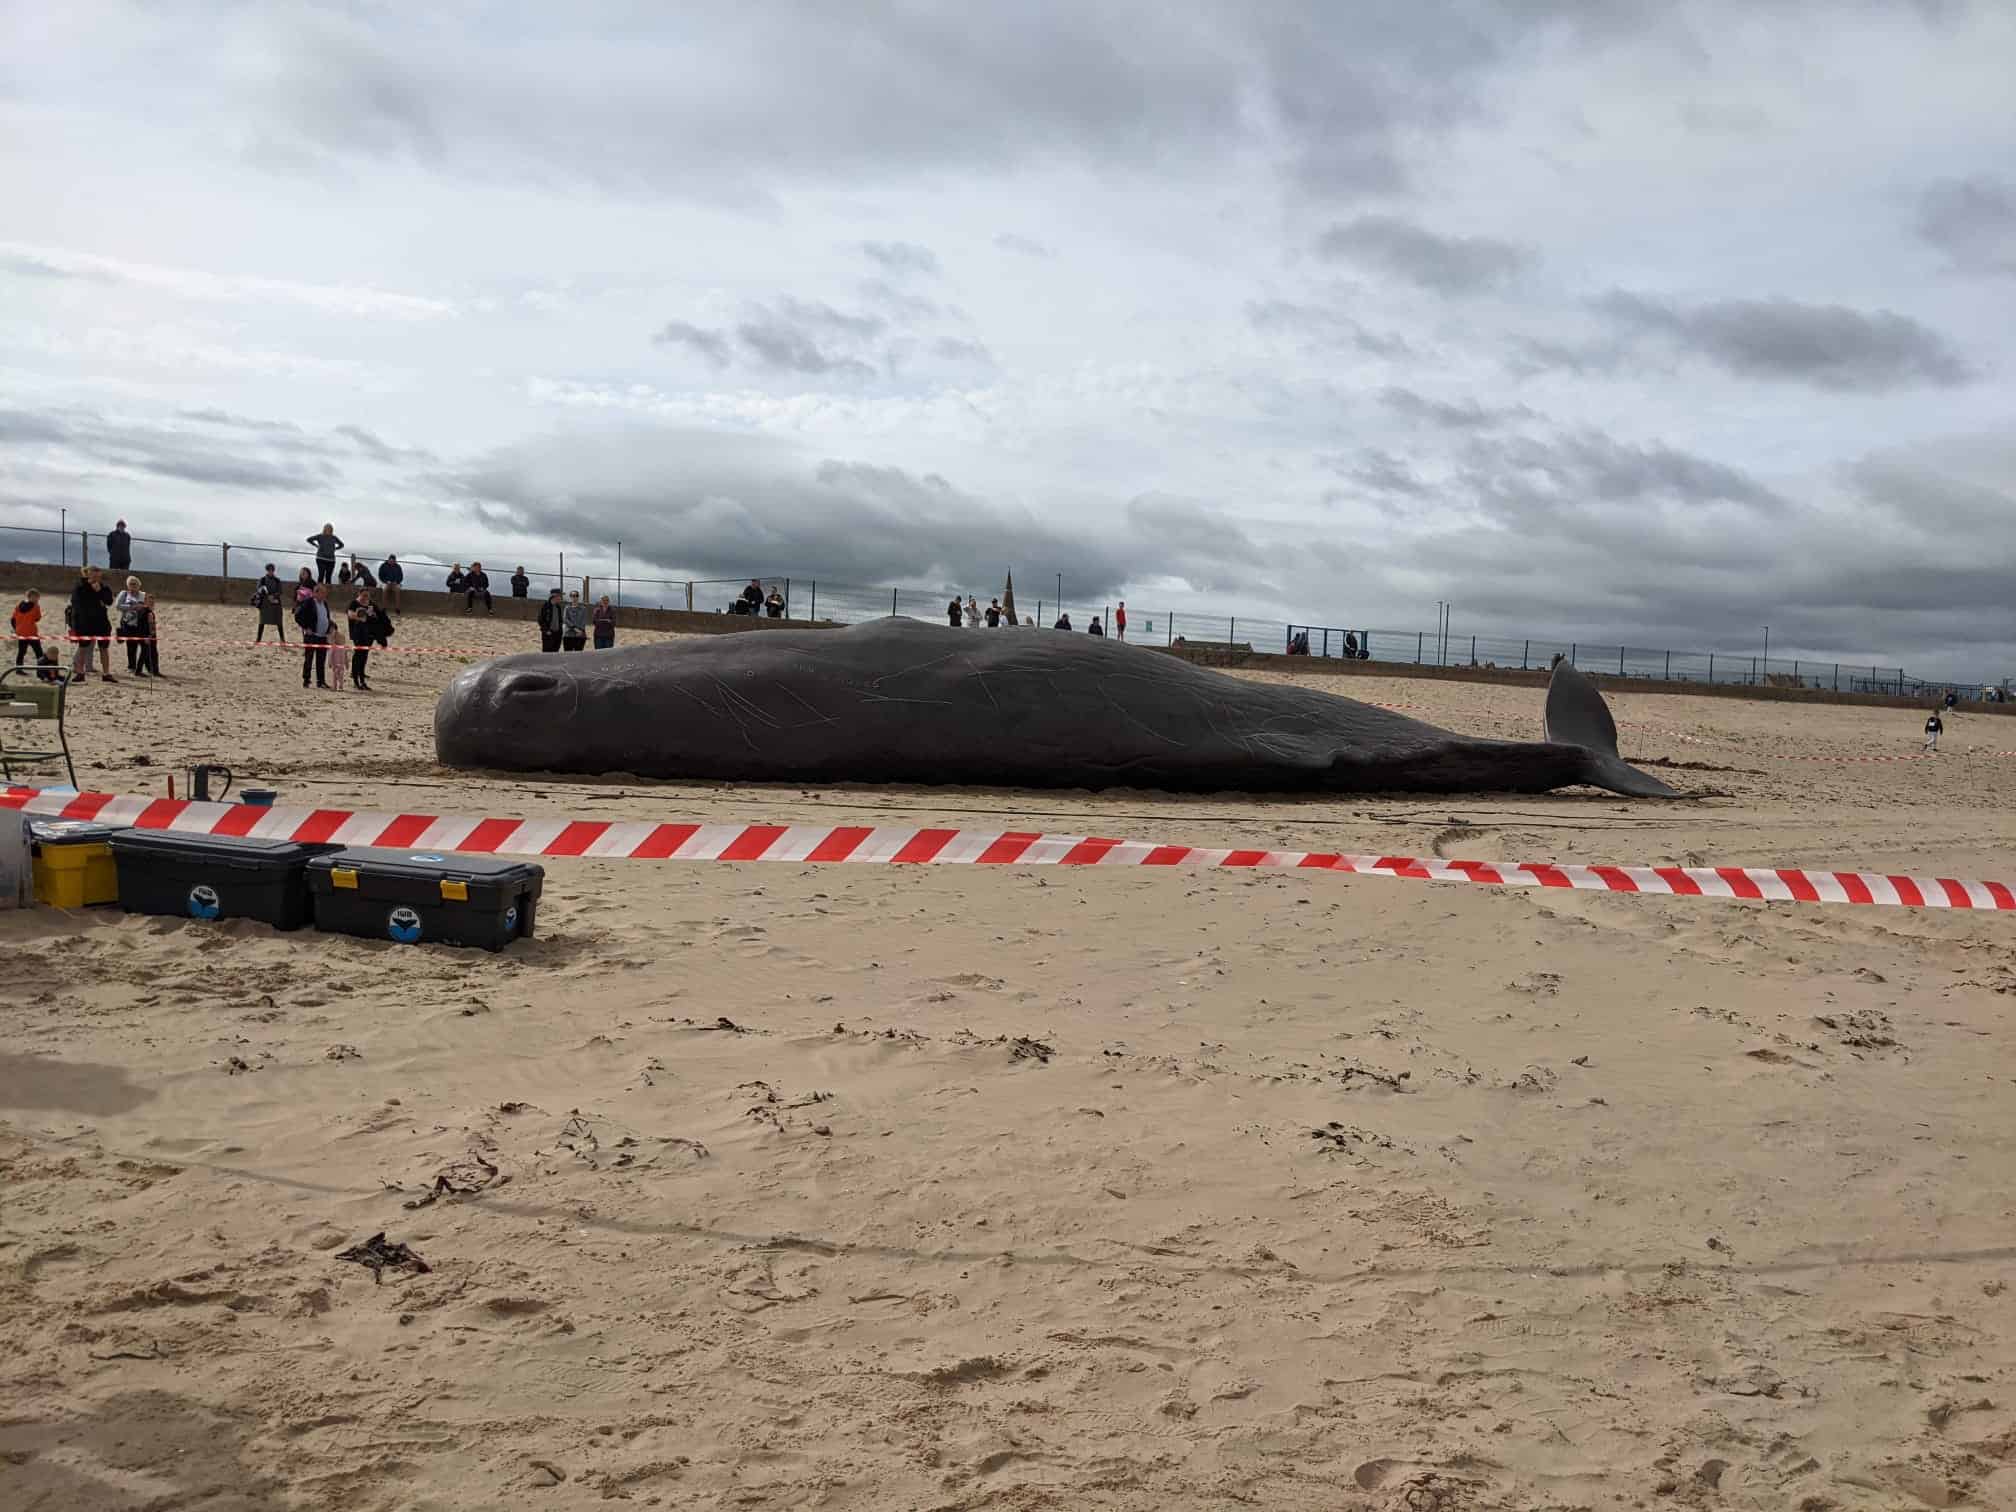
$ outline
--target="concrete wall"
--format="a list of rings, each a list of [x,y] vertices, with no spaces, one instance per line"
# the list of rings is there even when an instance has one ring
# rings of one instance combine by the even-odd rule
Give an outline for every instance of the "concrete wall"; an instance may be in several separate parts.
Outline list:
[[[619,627],[690,633],[740,633],[768,629],[813,627],[815,622],[684,611],[621,607],[616,615]],[[245,607],[248,634],[256,618],[249,605],[256,579],[154,572],[137,567],[132,574],[140,577],[145,588],[166,603],[221,603]],[[66,600],[78,579],[80,569],[45,563],[0,562],[0,593],[6,596],[8,610],[27,587],[40,588],[45,598],[45,625],[61,626],[60,606],[52,601]],[[466,612],[462,597],[439,592],[407,590],[401,600],[406,611],[456,617]],[[530,622],[536,619],[542,599],[511,599],[507,593],[494,596],[495,618]],[[332,600],[347,604],[347,589],[332,584]],[[108,573],[107,578],[117,592],[125,575]]]

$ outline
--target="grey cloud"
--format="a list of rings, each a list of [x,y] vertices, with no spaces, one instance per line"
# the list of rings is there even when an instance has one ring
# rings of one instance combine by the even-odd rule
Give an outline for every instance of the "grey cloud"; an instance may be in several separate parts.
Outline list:
[[[1764,300],[1722,300],[1687,307],[1618,289],[1596,302],[1596,308],[1624,330],[1664,337],[1678,347],[1739,375],[1800,383],[1835,391],[1880,391],[1921,384],[1953,386],[1973,381],[1976,372],[1939,333],[1913,319],[1885,310],[1866,312],[1837,305],[1804,304],[1783,298]]]
[[[1332,227],[1319,238],[1315,250],[1327,260],[1353,262],[1442,294],[1474,294],[1506,285],[1532,262],[1532,254],[1510,243],[1489,238],[1440,235],[1401,218],[1385,215],[1366,215]]]
[[[1412,501],[1427,497],[1431,491],[1406,461],[1385,450],[1370,446],[1360,450],[1354,455],[1341,455],[1325,458],[1325,464],[1359,491],[1396,501]]]
[[[410,448],[394,446],[364,427],[353,425],[337,426],[331,434],[344,439],[353,444],[357,451],[375,461],[385,463],[433,462],[438,460],[435,454],[423,448]]]
[[[746,353],[761,366],[772,371],[815,376],[875,377],[877,369],[860,354],[887,326],[881,318],[848,314],[823,303],[786,298],[758,308],[736,326],[735,335]]]
[[[899,288],[885,280],[871,279],[861,284],[861,293],[865,299],[889,312],[892,318],[912,324],[923,324],[939,319],[947,314],[945,307],[934,301]]]
[[[704,329],[687,322],[675,320],[666,323],[656,334],[653,339],[656,344],[685,346],[718,368],[725,368],[730,360],[730,346],[726,337],[718,332]]]
[[[1414,347],[1402,337],[1390,332],[1373,331],[1352,318],[1327,307],[1276,299],[1250,301],[1245,308],[1249,323],[1259,331],[1296,337],[1307,348],[1319,350],[1351,349],[1370,356],[1392,359],[1412,356]]]
[[[1445,401],[1431,399],[1404,387],[1390,386],[1381,391],[1380,400],[1386,407],[1403,416],[1450,430],[1473,430],[1488,429],[1512,420],[1532,417],[1535,413],[1525,406],[1487,407],[1472,399]]]
[[[1983,175],[1965,179],[1942,181],[1926,189],[1918,205],[1917,233],[1927,242],[1941,251],[1955,270],[1973,274],[2016,276],[2016,184]]]
[[[893,276],[918,275],[937,275],[941,270],[938,258],[930,248],[918,244],[898,241],[894,242],[866,241],[861,244],[861,251]]]
[[[935,355],[944,360],[990,366],[994,365],[994,358],[988,348],[981,342],[952,337],[942,337],[933,343],[932,350]]]
[[[304,434],[302,427],[290,422],[243,416],[214,408],[183,409],[176,412],[179,418],[266,434],[297,436]]]
[[[280,438],[278,447],[288,458],[259,457],[245,447],[223,446],[190,432],[109,418],[87,409],[36,412],[0,408],[0,445],[43,445],[57,447],[77,457],[173,479],[218,487],[271,492],[304,492],[325,488],[340,480],[341,472],[328,460],[300,455],[313,449],[291,438]]]
[[[29,253],[0,251],[0,272],[28,278],[79,281],[107,284],[118,282],[110,274],[95,268],[80,266],[66,266]]]
[[[994,236],[994,244],[1002,250],[1028,257],[1039,259],[1051,259],[1057,255],[1054,249],[1039,241],[1012,232],[1003,232]]]
[[[674,576],[718,577],[756,572],[818,576],[823,586],[901,583],[924,587],[989,585],[1011,569],[1037,576],[1064,569],[1073,594],[1091,599],[1155,577],[1187,581],[1216,592],[1253,585],[1267,563],[1263,551],[1236,526],[1197,502],[1152,494],[1127,504],[1111,537],[1085,527],[1061,527],[1021,506],[972,493],[935,474],[817,455],[769,438],[689,429],[641,428],[549,438],[498,451],[455,475],[456,494],[518,528],[599,546],[621,535],[631,557]]]

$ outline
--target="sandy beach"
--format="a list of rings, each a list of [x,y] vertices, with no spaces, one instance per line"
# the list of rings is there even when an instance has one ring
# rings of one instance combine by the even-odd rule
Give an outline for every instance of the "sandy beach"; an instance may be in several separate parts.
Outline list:
[[[502,955],[85,912],[0,913],[0,1506],[49,1512],[100,1509],[885,1508],[1855,1509],[2016,1506],[2016,1242],[2006,1176],[2016,1145],[2009,916],[1504,890],[1331,874],[549,862],[538,938]],[[1639,694],[1613,698],[1625,752],[1697,798],[1669,805],[1599,795],[1305,798],[540,780],[445,771],[432,759],[433,694],[466,660],[530,646],[528,625],[408,616],[394,644],[462,649],[379,656],[372,694],[302,692],[297,655],[247,648],[248,610],[166,605],[163,681],[79,687],[70,719],[80,787],[163,794],[166,773],[208,759],[294,803],[519,816],[917,823],[1490,860],[1835,866],[2009,880],[2016,719],[1958,713],[1936,760],[1847,761],[1917,753],[1922,713]],[[1539,691],[1419,679],[1322,679],[1316,685],[1479,735],[1538,738]],[[429,1267],[382,1273],[338,1257],[381,1230]]]

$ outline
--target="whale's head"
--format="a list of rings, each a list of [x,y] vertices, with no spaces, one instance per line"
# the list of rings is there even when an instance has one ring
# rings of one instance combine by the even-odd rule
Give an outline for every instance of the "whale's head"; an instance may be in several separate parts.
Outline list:
[[[435,715],[436,758],[445,765],[526,770],[560,768],[568,756],[578,756],[584,732],[601,722],[581,719],[586,703],[604,700],[608,680],[577,677],[577,657],[534,653],[508,657],[465,669],[452,680],[438,699]]]

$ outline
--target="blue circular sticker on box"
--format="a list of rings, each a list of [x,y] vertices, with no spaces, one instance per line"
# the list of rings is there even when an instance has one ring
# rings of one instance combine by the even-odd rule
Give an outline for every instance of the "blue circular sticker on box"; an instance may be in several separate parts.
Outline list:
[[[519,917],[519,909],[514,905],[506,909],[503,922],[505,933],[512,936],[516,933]]]
[[[416,863],[433,864],[441,864],[444,860],[444,856],[433,854],[416,854],[409,854],[407,859]]]
[[[203,920],[214,920],[221,917],[221,901],[216,891],[207,885],[198,885],[191,890],[187,899],[187,910],[190,917]]]
[[[404,906],[393,909],[388,916],[388,936],[398,943],[416,943],[422,938],[422,925],[420,917],[413,909]]]

